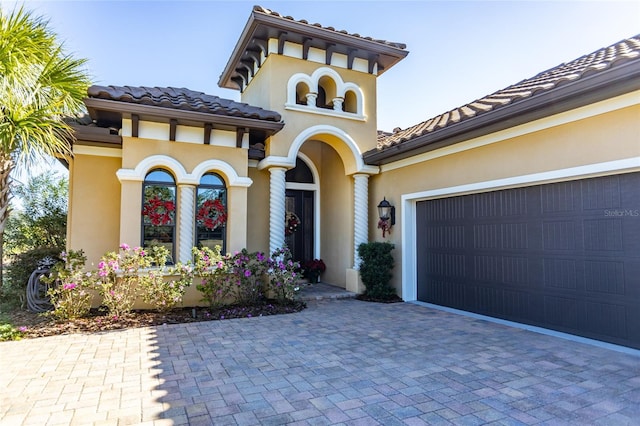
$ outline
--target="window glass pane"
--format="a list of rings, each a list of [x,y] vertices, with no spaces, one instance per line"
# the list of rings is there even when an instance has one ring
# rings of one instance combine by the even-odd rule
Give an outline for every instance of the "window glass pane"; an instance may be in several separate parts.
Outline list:
[[[313,176],[311,170],[305,162],[298,158],[297,157],[295,168],[286,171],[285,178],[287,182],[310,183],[314,183]]]
[[[224,185],[224,181],[217,175],[213,174],[207,174],[202,177],[200,186],[197,187],[196,202],[196,245],[200,247],[208,247],[213,249],[216,246],[220,246],[223,253],[226,251],[226,234],[227,208],[226,189]]]
[[[142,246],[146,247],[155,245],[164,246],[169,252],[170,258],[169,263],[174,257],[175,228],[176,210],[176,187],[172,175],[164,170],[153,170],[146,177],[143,186],[142,215]]]
[[[169,183],[173,184],[174,180],[173,176],[165,170],[153,170],[146,176],[145,181],[150,182],[158,182]]]
[[[222,179],[217,175],[213,174],[205,174],[201,179],[200,184],[203,185],[209,185],[220,186],[224,187],[224,183]]]

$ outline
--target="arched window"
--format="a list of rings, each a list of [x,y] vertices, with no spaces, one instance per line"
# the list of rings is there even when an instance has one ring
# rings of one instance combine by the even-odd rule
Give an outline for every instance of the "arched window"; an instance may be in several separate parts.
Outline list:
[[[176,193],[176,186],[174,177],[167,171],[163,169],[154,169],[146,175],[143,185],[142,216],[142,246],[147,247],[157,245],[164,246],[169,251],[170,259],[174,259],[175,249]]]
[[[314,183],[313,173],[307,164],[299,158],[296,158],[296,166],[293,168],[286,171],[285,178],[286,182],[309,183]]]
[[[302,82],[301,82],[296,85],[296,104],[301,105],[306,105],[307,103],[307,98],[306,96],[308,92],[309,94],[309,89],[308,85]]]
[[[318,108],[333,109],[333,100],[336,96],[337,89],[335,81],[331,77],[327,76],[324,76],[319,79],[318,84],[318,96],[316,105]]]
[[[350,90],[345,93],[345,97],[343,107],[345,112],[353,113],[357,113],[357,97],[355,93]]]
[[[214,173],[208,173],[203,175],[197,188],[196,201],[196,216],[195,225],[196,231],[195,240],[196,246],[213,248],[217,245],[220,245],[222,254],[226,252],[226,233],[227,211],[227,193],[225,184],[222,178],[218,175]]]

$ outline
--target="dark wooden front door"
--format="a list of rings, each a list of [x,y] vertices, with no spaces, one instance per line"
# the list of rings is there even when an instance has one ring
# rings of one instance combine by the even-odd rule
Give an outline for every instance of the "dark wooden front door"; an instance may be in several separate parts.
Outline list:
[[[301,190],[286,190],[286,211],[294,213],[300,221],[300,223],[294,232],[285,236],[285,241],[291,252],[295,261],[304,262],[314,258],[314,192]]]

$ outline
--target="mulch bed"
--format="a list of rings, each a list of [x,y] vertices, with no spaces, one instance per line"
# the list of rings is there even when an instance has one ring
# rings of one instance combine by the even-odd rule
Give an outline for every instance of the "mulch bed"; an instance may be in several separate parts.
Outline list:
[[[396,303],[403,302],[403,299],[396,295],[384,299],[372,297],[365,294],[360,294],[356,296],[357,300],[380,303]]]
[[[274,301],[265,301],[249,306],[232,305],[216,309],[200,307],[175,309],[165,313],[147,310],[141,311],[134,311],[124,316],[118,317],[110,316],[105,312],[98,309],[92,309],[88,317],[73,320],[59,321],[47,314],[38,314],[26,311],[16,311],[9,314],[10,320],[14,327],[22,330],[22,338],[33,338],[65,334],[82,333],[93,333],[114,330],[154,326],[166,324],[176,324],[237,318],[246,318],[293,313],[298,312],[306,308],[306,304],[301,301],[296,301],[286,304],[281,304]]]

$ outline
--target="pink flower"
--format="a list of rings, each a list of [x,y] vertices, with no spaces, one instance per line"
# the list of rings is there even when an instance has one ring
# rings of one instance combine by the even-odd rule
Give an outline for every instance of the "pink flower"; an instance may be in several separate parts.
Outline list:
[[[129,250],[130,246],[128,244],[124,243],[123,242],[120,246],[121,249],[124,250]]]
[[[250,277],[251,275],[251,271],[249,270],[245,270],[244,274],[246,278],[247,277]]]
[[[66,283],[68,284],[64,284],[63,289],[66,290],[71,290],[77,287],[75,283]]]
[[[103,261],[101,261],[100,263],[99,261],[98,268],[102,270],[103,269],[106,267],[106,263]]]

